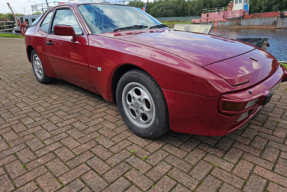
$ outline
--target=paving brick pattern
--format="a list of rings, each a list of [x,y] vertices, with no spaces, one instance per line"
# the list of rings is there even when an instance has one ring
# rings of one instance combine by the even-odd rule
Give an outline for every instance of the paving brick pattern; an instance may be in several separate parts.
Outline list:
[[[115,104],[108,103],[100,96],[61,80],[49,85],[43,85],[37,82],[32,71],[31,64],[27,61],[23,39],[0,38],[0,187],[0,191],[129,191],[133,192],[140,191],[229,191],[287,191],[287,84],[282,82],[271,102],[262,109],[259,114],[239,129],[223,137],[207,137],[170,132],[155,141],[140,138],[131,133],[122,120]]]

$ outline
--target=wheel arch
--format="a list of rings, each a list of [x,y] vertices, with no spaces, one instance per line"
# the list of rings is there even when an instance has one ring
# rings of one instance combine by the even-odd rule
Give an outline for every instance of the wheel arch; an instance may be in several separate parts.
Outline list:
[[[31,54],[34,49],[31,45],[28,45],[27,48],[27,56],[30,63],[32,62],[31,59]]]
[[[148,72],[141,68],[136,65],[132,64],[125,64],[123,65],[122,65],[118,68],[117,68],[113,74],[111,82],[111,96],[112,102],[116,103],[116,91],[118,83],[121,77],[127,72],[134,69],[139,69],[146,72],[147,74]]]

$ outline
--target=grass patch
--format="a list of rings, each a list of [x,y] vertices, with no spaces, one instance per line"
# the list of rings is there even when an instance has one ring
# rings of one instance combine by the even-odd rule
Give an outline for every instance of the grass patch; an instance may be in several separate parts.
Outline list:
[[[134,149],[129,152],[132,154],[136,153],[135,152],[135,149]]]
[[[179,22],[173,21],[163,21],[162,23],[166,25],[170,25],[181,24],[191,24],[191,21],[177,21]]]
[[[5,33],[0,33],[0,37],[6,37],[19,38],[26,38],[24,36],[11,34]]]
[[[279,63],[282,64],[287,70],[287,64],[285,63]]]

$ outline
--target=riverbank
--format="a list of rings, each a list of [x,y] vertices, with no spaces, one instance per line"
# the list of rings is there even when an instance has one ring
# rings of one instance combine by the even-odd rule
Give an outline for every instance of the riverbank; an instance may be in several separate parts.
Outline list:
[[[203,23],[202,21],[202,24],[211,24],[216,28],[224,28],[243,29],[255,29],[253,28],[260,29],[278,29],[287,28],[287,17],[282,17],[284,18],[278,17],[258,17],[260,18],[240,19],[236,20],[232,20],[217,22]],[[173,28],[175,24],[191,24],[193,20],[176,20],[176,18],[172,19],[166,18],[158,18],[162,23],[168,25],[168,27]]]
[[[211,23],[209,24],[213,24],[215,28],[224,28],[247,29],[255,29],[253,28],[261,29],[265,28],[266,29],[276,29],[287,28],[287,17],[282,18],[280,17],[261,17],[259,18],[244,19],[225,21],[221,22],[217,22]]]
[[[191,21],[161,21],[162,23],[166,25],[170,28],[174,28],[174,25],[177,24],[191,24]]]
[[[287,70],[287,63],[279,63],[282,64]]]

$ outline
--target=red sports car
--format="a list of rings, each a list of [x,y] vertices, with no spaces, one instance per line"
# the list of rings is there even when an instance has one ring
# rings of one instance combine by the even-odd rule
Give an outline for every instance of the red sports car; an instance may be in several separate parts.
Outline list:
[[[279,83],[286,80],[287,76],[286,69],[280,65],[274,57],[267,52],[248,44],[218,36],[171,30],[148,14],[138,8],[120,5],[85,3],[73,3],[53,7],[35,21],[27,31],[25,36],[27,56],[32,65],[37,80],[41,83],[50,83],[56,78],[60,78],[98,94],[108,101],[117,103],[121,116],[128,127],[137,135],[148,138],[156,138],[164,134],[170,127],[173,131],[192,134],[215,136],[225,135],[237,129],[255,115],[271,98]]]

